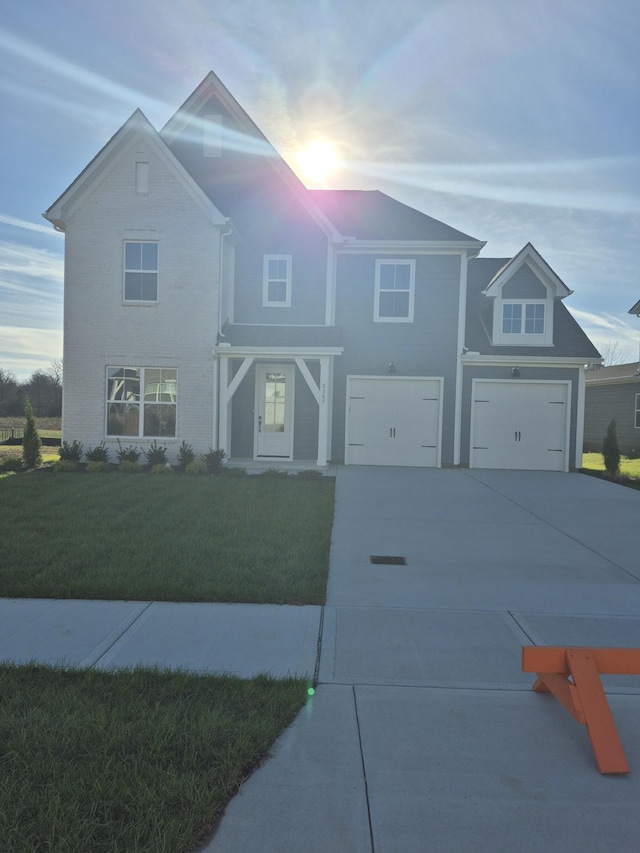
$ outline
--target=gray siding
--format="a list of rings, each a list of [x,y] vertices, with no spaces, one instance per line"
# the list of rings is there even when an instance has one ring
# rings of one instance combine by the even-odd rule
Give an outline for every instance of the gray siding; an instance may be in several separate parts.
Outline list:
[[[332,459],[339,461],[344,459],[347,375],[387,375],[389,362],[395,363],[396,375],[435,377],[444,377],[442,465],[453,464],[453,450],[455,387],[460,272],[461,258],[455,255],[432,255],[416,256],[414,323],[374,323],[375,264],[376,258],[411,259],[410,255],[354,255],[338,256],[336,295],[336,325],[342,327],[344,354],[335,360]]]
[[[635,428],[635,395],[640,393],[640,380],[635,382],[615,384],[603,386],[587,386],[585,393],[585,417],[584,450],[600,452],[602,448],[602,442],[608,425],[612,418],[616,418],[616,432],[621,452],[628,456],[640,457],[640,428]]]
[[[509,281],[502,287],[502,299],[546,299],[547,293],[546,289],[542,283],[530,267],[525,264],[517,270]]]
[[[503,366],[489,366],[465,367],[463,374],[462,418],[461,427],[461,454],[460,465],[469,466],[470,448],[470,437],[472,398],[472,379],[512,379],[512,364],[507,364]],[[565,368],[536,368],[520,367],[520,376],[518,381],[534,380],[545,381],[571,381],[570,443],[569,452],[569,467],[574,468],[576,447],[575,440],[577,417],[579,369]]]

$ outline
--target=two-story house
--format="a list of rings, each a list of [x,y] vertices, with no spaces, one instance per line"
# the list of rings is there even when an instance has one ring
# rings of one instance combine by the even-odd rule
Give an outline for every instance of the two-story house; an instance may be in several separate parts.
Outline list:
[[[297,461],[324,466],[329,459],[350,464],[519,468],[566,471],[581,464],[585,365],[600,356],[561,301],[571,293],[530,243],[511,259],[477,258],[484,243],[376,191],[308,191],[217,77],[211,72],[159,133],[138,110],[43,216],[66,234],[63,437],[89,446],[163,443],[174,453],[184,439],[200,452],[219,447],[236,460]]]

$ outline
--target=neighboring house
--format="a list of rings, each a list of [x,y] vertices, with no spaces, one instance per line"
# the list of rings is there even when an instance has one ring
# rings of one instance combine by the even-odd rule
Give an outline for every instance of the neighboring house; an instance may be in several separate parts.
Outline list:
[[[200,452],[220,446],[234,460],[299,461],[324,466],[329,459],[350,464],[519,468],[566,471],[581,464],[585,366],[600,356],[561,301],[571,293],[530,243],[511,259],[477,258],[484,243],[376,191],[308,191],[212,72],[159,133],[137,110],[44,216],[66,235],[63,438],[94,446],[104,440],[108,446],[166,444],[173,458],[183,439]]]
[[[603,439],[608,425],[613,417],[616,421],[616,433],[621,453],[627,456],[640,457],[640,361],[631,363],[600,368],[588,372],[586,378],[584,450],[601,452]]]

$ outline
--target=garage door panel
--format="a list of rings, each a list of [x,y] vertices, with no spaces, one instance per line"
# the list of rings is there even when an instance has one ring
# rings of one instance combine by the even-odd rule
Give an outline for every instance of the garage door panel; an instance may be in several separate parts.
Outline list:
[[[526,381],[520,382],[502,382],[478,381],[474,383],[471,466],[479,468],[507,468],[527,470],[566,470],[569,389],[567,383]]]
[[[439,460],[440,404],[440,381],[423,379],[351,377],[348,390],[347,431],[347,463],[354,464],[437,467]]]

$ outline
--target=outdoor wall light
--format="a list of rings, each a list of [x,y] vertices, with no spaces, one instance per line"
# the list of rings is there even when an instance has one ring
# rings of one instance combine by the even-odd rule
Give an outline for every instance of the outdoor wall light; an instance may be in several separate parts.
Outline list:
[[[395,374],[397,371],[396,367],[394,362],[390,362],[388,365],[388,373],[391,374]]]
[[[513,367],[512,370],[512,376],[515,377],[519,377],[520,375],[520,371],[518,367]]]

